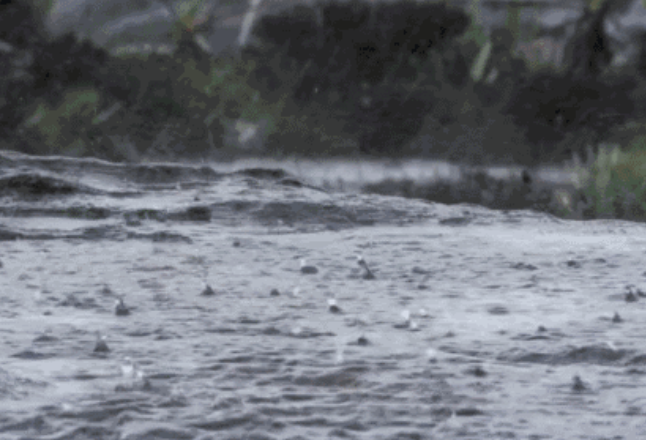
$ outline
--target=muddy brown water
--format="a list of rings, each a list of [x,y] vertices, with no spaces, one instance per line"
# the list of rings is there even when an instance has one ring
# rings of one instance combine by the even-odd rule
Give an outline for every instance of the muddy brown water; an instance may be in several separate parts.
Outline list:
[[[326,192],[279,171],[218,172],[212,168],[175,165],[120,165],[90,160],[40,159],[2,151],[0,167],[0,439],[483,439],[646,439],[646,332],[645,225],[618,221],[569,222],[529,211],[497,212],[474,206],[448,206],[392,197]],[[131,313],[117,317],[114,302],[121,297]],[[356,259],[361,255],[375,276],[368,280]],[[110,351],[94,352],[98,331]],[[301,260],[318,269],[316,273],[302,273]],[[341,313],[330,312],[329,299],[335,299]],[[634,301],[626,301],[627,285],[633,285]],[[202,295],[207,283],[214,294]]]

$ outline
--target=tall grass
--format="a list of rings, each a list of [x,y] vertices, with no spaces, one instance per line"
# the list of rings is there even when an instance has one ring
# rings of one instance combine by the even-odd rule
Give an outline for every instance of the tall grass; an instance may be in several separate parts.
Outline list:
[[[618,146],[601,146],[596,156],[586,164],[580,163],[575,165],[574,170],[578,175],[577,189],[584,200],[583,213],[585,217],[600,218],[617,218],[642,221],[646,220],[646,136],[637,136],[624,151]]]

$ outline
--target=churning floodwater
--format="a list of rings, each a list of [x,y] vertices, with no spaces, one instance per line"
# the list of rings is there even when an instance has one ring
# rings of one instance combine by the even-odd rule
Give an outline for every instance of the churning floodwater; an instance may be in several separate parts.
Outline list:
[[[36,158],[3,151],[0,160],[0,440],[8,439],[375,439],[637,439],[646,435],[646,319],[646,229],[642,224],[614,221],[573,222],[529,211],[494,211],[470,205],[449,206],[400,198],[324,190],[279,169],[250,168],[228,172],[215,165],[115,164],[89,159]]]

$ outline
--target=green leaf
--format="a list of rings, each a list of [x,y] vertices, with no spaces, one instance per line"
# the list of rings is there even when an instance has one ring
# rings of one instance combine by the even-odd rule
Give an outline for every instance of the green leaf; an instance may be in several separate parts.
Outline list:
[[[597,11],[603,4],[603,3],[608,0],[588,0],[588,5],[590,10],[593,12]]]
[[[480,51],[474,62],[472,66],[471,73],[471,77],[474,82],[479,82],[482,78],[484,74],[486,66],[491,54],[492,46],[491,41],[487,41],[485,45],[481,47]]]
[[[100,100],[100,97],[97,91],[93,89],[84,89],[80,90],[70,91],[65,95],[64,100],[57,110],[64,118],[70,119],[74,118],[94,116]]]
[[[508,4],[507,9],[506,27],[511,33],[513,37],[513,43],[515,43],[520,40],[521,18],[521,11],[522,7],[518,1]],[[512,47],[515,45],[512,43]]]
[[[480,0],[472,0],[472,1],[469,7],[469,12],[473,20],[477,25],[481,25],[481,10],[480,6],[481,2]]]

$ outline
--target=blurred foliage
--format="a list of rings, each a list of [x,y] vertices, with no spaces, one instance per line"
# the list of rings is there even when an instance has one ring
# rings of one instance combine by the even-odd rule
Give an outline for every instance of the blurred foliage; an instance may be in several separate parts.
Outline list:
[[[198,14],[204,5],[204,0],[191,0],[187,1],[181,2],[175,7],[176,12],[179,17],[179,21],[191,32],[194,30],[195,22]]]
[[[468,67],[458,76],[453,75],[459,57],[442,56],[452,50],[452,42],[468,29],[469,19],[463,12],[439,2],[422,4],[411,1],[399,1],[392,3],[371,3],[355,0],[346,3],[324,2],[318,8],[300,5],[279,14],[264,16],[253,29],[258,45],[245,50],[247,56],[261,60],[256,82],[262,93],[285,101],[284,111],[296,111],[301,122],[303,117],[319,122],[326,121],[354,141],[361,152],[375,154],[397,154],[405,144],[414,137],[432,103],[432,90],[439,88],[449,74],[455,82],[463,82],[462,75],[468,75]],[[286,82],[290,87],[280,88],[280,98],[274,93],[276,86]],[[325,133],[318,138],[337,139],[332,133]],[[300,129],[304,124],[293,124],[291,129]],[[329,152],[336,148],[333,144],[323,150]],[[420,96],[426,97],[427,102],[421,105]],[[317,132],[325,130],[316,125]]]
[[[580,185],[578,189],[585,199],[585,216],[593,218],[618,218],[630,220],[646,220],[646,136],[639,136],[633,140],[625,152],[618,146],[601,148],[591,166],[577,168]]]
[[[509,48],[513,48],[515,42],[519,41],[521,36],[521,15],[522,7],[518,3],[518,1],[512,2],[507,6],[507,15],[505,23],[505,26],[511,35],[510,45]]]
[[[46,102],[41,102],[36,105],[33,114],[25,121],[26,137],[29,141],[41,144],[48,149],[49,154],[59,154],[75,156],[80,156],[86,154],[87,133],[93,124],[93,120],[100,105],[100,93],[94,89],[69,90],[57,106],[52,106]]]
[[[483,28],[481,22],[481,0],[471,0],[469,8],[470,24],[462,38],[466,40],[473,41],[480,47],[484,46],[488,40],[488,37]]]
[[[624,149],[599,153],[597,160],[588,164],[580,196],[587,204],[575,204],[585,215],[634,217],[644,214],[644,157],[646,134],[646,75],[637,70],[608,69],[601,62],[595,76],[582,81],[564,67],[526,62],[515,51],[520,41],[531,33],[520,23],[520,4],[509,3],[504,27],[487,34],[480,22],[480,0],[472,1],[468,15],[441,2],[421,4],[405,0],[390,4],[353,0],[344,3],[327,0],[314,7],[300,4],[279,14],[262,16],[254,28],[255,43],[235,55],[212,57],[194,42],[209,19],[204,0],[192,0],[172,6],[176,19],[172,35],[179,48],[172,54],[132,54],[116,57],[70,34],[49,40],[39,34],[39,12],[52,7],[52,0],[34,0],[36,7],[24,2],[11,2],[13,24],[0,15],[0,38],[17,49],[0,60],[0,127],[5,137],[29,153],[91,155],[117,160],[134,160],[147,157],[202,157],[239,144],[232,129],[240,122],[265,124],[264,151],[271,154],[329,155],[363,153],[393,156],[424,155],[465,162],[505,161],[530,165],[550,159],[562,159],[608,142],[618,142]],[[594,23],[594,11],[603,12],[604,0],[589,0],[586,21]]]
[[[485,68],[490,60],[492,45],[490,41],[487,41],[481,48],[479,53],[474,62],[471,71],[471,77],[474,82],[478,82],[482,79],[485,72]]]
[[[586,0],[587,6],[590,11],[596,11],[600,9],[604,2],[609,1],[611,0]]]
[[[179,42],[187,38],[193,38],[194,34],[202,23],[202,19],[205,12],[205,0],[188,0],[177,3],[166,2],[167,7],[173,12],[176,19],[171,31],[171,37],[174,42]]]

